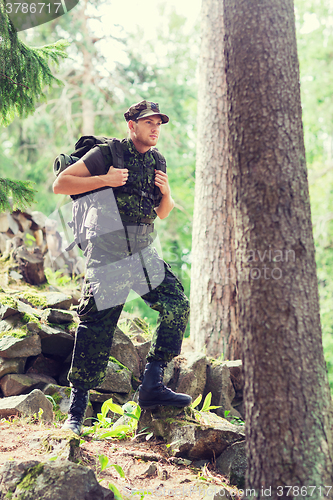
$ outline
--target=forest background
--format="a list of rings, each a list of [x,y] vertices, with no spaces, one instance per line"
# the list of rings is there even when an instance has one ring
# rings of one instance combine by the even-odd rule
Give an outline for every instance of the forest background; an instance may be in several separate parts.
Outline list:
[[[50,89],[46,101],[39,104],[34,114],[22,119],[15,119],[8,128],[0,127],[0,154],[1,176],[34,182],[36,191],[35,202],[31,208],[49,215],[61,205],[68,202],[70,198],[52,194],[52,185],[54,178],[52,167],[54,158],[60,153],[71,153],[78,138],[85,133],[123,138],[126,134],[126,123],[122,114],[132,103],[145,99],[158,102],[162,111],[170,116],[170,123],[163,128],[158,147],[167,160],[169,178],[176,205],[169,217],[156,223],[164,258],[180,278],[189,297],[190,291],[191,248],[196,149],[196,114],[198,75],[197,69],[200,41],[200,19],[191,21],[165,1],[155,2],[154,13],[147,8],[147,15],[151,21],[151,29],[136,25],[117,25],[112,15],[112,6],[107,10],[106,3],[82,0],[70,13],[39,27],[20,32],[19,37],[30,46],[41,46],[63,38],[69,41],[68,56],[54,72],[64,85]],[[295,0],[297,40],[300,66],[303,119],[315,243],[324,350],[332,392],[333,388],[333,208],[333,2],[325,0]],[[147,319],[153,326],[157,313],[148,308],[141,299],[128,301],[124,309]],[[130,12],[131,1],[126,3]]]

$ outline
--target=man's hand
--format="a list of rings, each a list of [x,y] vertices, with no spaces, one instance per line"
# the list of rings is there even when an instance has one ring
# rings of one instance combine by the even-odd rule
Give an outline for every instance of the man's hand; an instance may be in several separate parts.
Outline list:
[[[115,168],[111,166],[108,171],[107,174],[99,176],[105,183],[105,185],[112,187],[117,187],[125,185],[127,181],[128,177],[128,169],[123,169]]]
[[[162,219],[168,216],[171,211],[174,207],[174,201],[171,196],[171,190],[168,182],[168,178],[167,174],[159,170],[155,170],[155,185],[159,187],[162,194],[162,199],[159,206],[155,208],[155,210],[159,218]]]
[[[164,172],[160,170],[155,170],[155,185],[158,186],[163,196],[164,195],[170,195],[171,193],[170,187],[168,181],[168,175]]]

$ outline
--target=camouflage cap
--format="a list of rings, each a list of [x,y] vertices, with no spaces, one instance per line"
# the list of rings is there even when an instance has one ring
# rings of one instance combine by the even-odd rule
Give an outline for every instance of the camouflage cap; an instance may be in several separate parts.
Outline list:
[[[163,114],[159,111],[159,107],[158,103],[148,101],[144,100],[140,102],[133,105],[128,109],[124,115],[126,121],[132,120],[136,120],[142,118],[155,115],[160,115],[162,120],[163,124],[168,123],[169,119],[168,115]]]

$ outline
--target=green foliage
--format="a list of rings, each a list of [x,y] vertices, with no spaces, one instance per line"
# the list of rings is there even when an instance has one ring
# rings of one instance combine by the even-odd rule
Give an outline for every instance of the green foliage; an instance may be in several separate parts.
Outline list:
[[[69,285],[72,281],[72,278],[68,275],[66,273],[65,275],[63,271],[59,270],[54,271],[50,268],[45,268],[45,275],[48,283],[51,285],[58,287],[65,287]]]
[[[128,437],[133,437],[135,433],[141,413],[141,408],[133,401],[128,402],[122,406],[113,403],[112,398],[102,403],[101,412],[97,414],[97,421],[94,426],[83,433],[82,436],[93,435],[93,438],[98,440],[110,438],[125,439]],[[111,418],[107,417],[108,411],[121,415],[122,417],[126,417],[126,423],[122,424],[118,424],[117,421],[113,424]],[[104,429],[108,429],[105,433]]]
[[[330,385],[333,392],[333,320],[332,316],[333,286],[333,182],[333,151],[332,147],[333,129],[333,44],[332,5],[324,0],[296,0],[295,5],[298,51],[300,66],[301,94],[303,113],[303,122],[307,164],[309,175],[310,195],[319,289],[321,323],[323,334],[323,344]]]
[[[8,179],[0,178],[0,212],[7,211],[11,211],[17,209],[17,208],[24,209],[34,201],[35,190],[33,188],[31,182],[27,181],[15,181]],[[11,195],[13,206],[11,205],[10,200]]]
[[[98,455],[98,457],[100,465],[100,472],[102,472],[107,468],[112,467],[116,468],[115,469],[119,474],[121,478],[125,478],[125,474],[121,466],[120,466],[116,464],[110,464],[109,461],[108,457],[107,457],[104,455]]]
[[[0,125],[7,125],[14,120],[15,115],[22,117],[34,111],[37,103],[41,98],[45,98],[44,87],[54,83],[61,84],[60,80],[53,76],[47,62],[59,63],[59,61],[67,56],[65,49],[68,45],[68,42],[61,40],[55,43],[36,48],[29,47],[19,39],[16,31],[6,12],[6,4],[5,0],[0,0],[0,35],[2,40],[0,44],[0,58],[1,62],[0,81]]]
[[[202,399],[202,395],[200,394],[190,406],[190,409],[194,416],[196,420],[201,421],[207,421],[206,414],[210,412],[210,410],[220,408],[220,406],[211,406],[211,402],[212,394],[210,391],[206,396],[202,406],[201,410],[197,410],[196,407],[201,403]]]
[[[245,425],[245,422],[239,417],[235,416],[231,416],[230,421],[230,423],[237,425]],[[225,410],[224,413],[224,418],[227,419],[230,413],[230,410]]]
[[[123,498],[119,491],[116,487],[116,486],[111,483],[109,483],[108,487],[114,494],[114,499],[117,500],[123,500]]]

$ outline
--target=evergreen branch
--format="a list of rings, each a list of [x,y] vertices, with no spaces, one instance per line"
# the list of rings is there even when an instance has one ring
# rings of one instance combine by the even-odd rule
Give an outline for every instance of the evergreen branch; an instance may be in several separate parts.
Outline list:
[[[34,190],[30,181],[15,181],[8,179],[0,178],[0,212],[7,211],[11,211],[17,208],[24,209],[29,205],[34,202],[34,195],[36,191]],[[10,200],[10,194],[12,197],[12,207]]]
[[[53,84],[62,85],[61,81],[53,75],[49,66],[49,61],[58,65],[61,59],[68,57],[65,49],[69,44],[66,40],[61,40],[55,43],[36,48],[29,47],[20,40],[12,23],[5,11],[5,5],[3,0],[0,0],[0,30],[3,41],[0,45],[0,58],[1,62],[0,83],[0,125],[8,125],[14,119],[15,115],[21,117],[33,112],[38,101],[45,99],[44,88]]]
[[[0,72],[0,75],[4,76],[4,77],[9,79],[13,84],[22,86],[27,88],[28,89],[30,88],[25,85],[17,82],[16,82],[6,75],[4,73]]]

